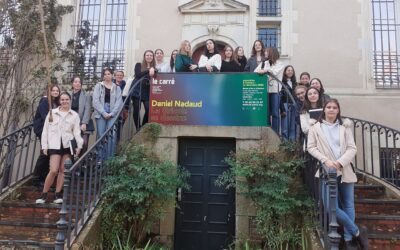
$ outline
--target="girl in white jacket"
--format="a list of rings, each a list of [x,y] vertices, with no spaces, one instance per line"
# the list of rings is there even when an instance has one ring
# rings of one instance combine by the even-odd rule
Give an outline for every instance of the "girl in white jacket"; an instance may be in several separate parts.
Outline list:
[[[220,54],[219,54],[215,43],[213,39],[208,39],[206,42],[206,48],[205,52],[200,58],[198,63],[199,71],[204,72],[219,72],[221,67],[222,61]]]
[[[280,83],[271,77],[270,76],[268,82],[269,104],[269,111],[271,118],[271,124],[272,128],[276,133],[280,134],[280,97],[279,93],[282,87]],[[259,64],[257,68],[253,71],[260,74],[264,74],[268,72],[274,75],[280,80],[282,79],[284,67],[285,67],[283,63],[279,60],[280,56],[278,51],[275,47],[271,47],[266,49],[265,56],[267,60]]]
[[[50,156],[50,169],[45,181],[44,187],[40,198],[35,201],[38,205],[46,202],[47,194],[56,177],[57,177],[56,190],[54,203],[63,203],[61,192],[64,181],[64,164],[65,160],[71,157],[70,142],[75,139],[77,146],[75,149],[75,155],[79,155],[83,144],[83,140],[81,136],[80,119],[78,114],[70,108],[71,100],[71,96],[66,91],[60,95],[60,107],[52,110],[52,121],[50,121],[48,114],[46,118],[41,138],[42,148],[44,154]]]

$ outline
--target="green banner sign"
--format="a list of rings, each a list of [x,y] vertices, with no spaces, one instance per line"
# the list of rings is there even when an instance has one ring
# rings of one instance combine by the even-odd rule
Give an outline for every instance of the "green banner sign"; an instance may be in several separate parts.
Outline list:
[[[150,122],[155,122],[170,125],[197,125],[220,126],[269,126],[268,111],[268,107],[267,76],[253,73],[174,73],[167,73],[165,74],[158,74],[156,78],[151,81],[150,96]]]

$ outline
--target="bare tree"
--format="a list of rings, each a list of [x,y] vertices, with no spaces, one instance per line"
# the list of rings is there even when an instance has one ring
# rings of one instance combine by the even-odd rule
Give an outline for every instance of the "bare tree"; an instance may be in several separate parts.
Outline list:
[[[48,81],[46,80],[47,74],[54,75],[54,71],[62,70],[61,64],[69,57],[65,54],[65,50],[55,38],[54,33],[61,21],[61,17],[65,14],[73,10],[72,6],[64,6],[58,5],[56,0],[43,0],[43,13],[46,38],[48,46],[48,56],[53,59],[50,67],[46,68],[45,61],[46,52],[41,24],[38,0],[2,0],[0,4],[0,101],[0,134],[4,135],[11,131],[15,130],[24,121],[29,120],[33,112],[28,112],[30,107],[34,105],[36,99],[41,96],[46,88]]]

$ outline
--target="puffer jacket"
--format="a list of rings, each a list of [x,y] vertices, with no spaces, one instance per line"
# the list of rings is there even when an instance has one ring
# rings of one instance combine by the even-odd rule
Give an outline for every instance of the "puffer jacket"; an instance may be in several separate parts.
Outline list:
[[[336,160],[328,142],[321,128],[320,121],[311,126],[309,130],[308,135],[307,151],[315,158],[324,164],[328,160],[334,161],[338,161],[343,167],[341,171],[339,170],[337,171],[337,175],[342,177],[341,181],[345,183],[353,183],[357,182],[357,178],[355,172],[353,161],[356,154],[357,150],[352,132],[352,122],[348,119],[344,119],[342,125],[340,125],[340,157]],[[315,176],[319,178],[319,172],[318,170]]]
[[[41,140],[43,150],[48,149],[60,149],[61,143],[62,143],[64,148],[69,148],[69,142],[75,138],[78,148],[82,148],[83,142],[81,135],[80,122],[79,115],[74,111],[70,109],[65,117],[61,116],[59,108],[57,108],[52,110],[53,121],[49,123],[49,115],[47,115],[43,129]]]

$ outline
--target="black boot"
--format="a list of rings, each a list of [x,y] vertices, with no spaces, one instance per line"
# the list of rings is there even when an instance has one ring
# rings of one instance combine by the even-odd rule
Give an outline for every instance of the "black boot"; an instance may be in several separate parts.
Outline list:
[[[359,235],[356,237],[355,238],[361,250],[368,250],[368,238],[367,229],[364,227],[360,227],[359,231]]]
[[[345,241],[345,250],[358,250],[358,245],[356,240],[355,239],[354,237],[353,239],[349,241]]]

